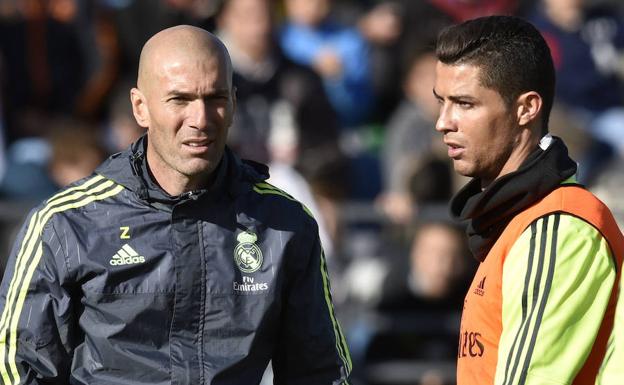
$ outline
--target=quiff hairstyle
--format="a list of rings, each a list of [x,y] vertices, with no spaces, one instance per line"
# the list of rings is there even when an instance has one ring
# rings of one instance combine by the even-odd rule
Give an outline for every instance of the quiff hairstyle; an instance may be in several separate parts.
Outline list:
[[[498,92],[509,108],[523,92],[535,91],[542,97],[541,126],[542,133],[548,132],[548,121],[554,98],[555,78],[555,71],[549,47],[540,33],[532,24],[520,18],[511,16],[488,16],[474,19],[443,29],[438,36],[436,54],[439,61],[447,65],[471,64],[479,67],[481,84]]]

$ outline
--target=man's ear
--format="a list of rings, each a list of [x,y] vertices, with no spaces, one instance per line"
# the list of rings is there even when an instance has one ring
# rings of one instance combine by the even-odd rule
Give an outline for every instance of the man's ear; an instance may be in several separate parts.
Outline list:
[[[149,128],[150,123],[150,119],[149,110],[147,105],[147,101],[143,93],[137,88],[132,88],[130,92],[130,98],[135,119],[137,121],[138,125],[144,128]]]
[[[520,126],[525,126],[532,123],[536,121],[541,114],[542,110],[543,101],[541,97],[537,92],[533,91],[529,91],[522,94],[518,97],[517,102],[517,121]]]

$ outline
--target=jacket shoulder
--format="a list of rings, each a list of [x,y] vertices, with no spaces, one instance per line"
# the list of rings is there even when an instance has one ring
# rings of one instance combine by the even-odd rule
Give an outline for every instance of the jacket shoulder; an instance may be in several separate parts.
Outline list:
[[[285,191],[265,181],[254,183],[252,187],[253,192],[258,195],[266,198],[267,200],[272,201],[276,204],[281,205],[293,211],[290,212],[296,215],[296,213],[303,214],[312,219],[314,219],[312,212],[302,203]]]
[[[590,192],[582,187],[573,185],[559,187],[535,204],[517,215],[509,224],[503,233],[500,240],[506,240],[512,243],[526,229],[534,222],[539,219],[555,213],[567,214],[578,218],[596,229],[611,243],[618,249],[624,249],[624,239],[614,218],[608,207]]]
[[[556,189],[539,202],[525,211],[522,215],[529,221],[556,212],[566,213],[580,218],[592,225],[602,232],[612,228],[617,229],[617,225],[608,207],[594,195],[583,187],[575,185],[565,185]]]
[[[124,187],[109,179],[96,173],[72,183],[38,205],[32,212],[36,211],[41,221],[46,222],[55,214],[71,211],[84,207],[94,202],[110,199],[123,191]]]

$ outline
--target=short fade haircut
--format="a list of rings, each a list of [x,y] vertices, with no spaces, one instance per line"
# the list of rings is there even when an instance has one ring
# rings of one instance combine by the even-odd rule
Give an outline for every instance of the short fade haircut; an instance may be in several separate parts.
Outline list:
[[[447,65],[471,64],[481,68],[480,80],[483,86],[497,91],[510,108],[523,92],[536,91],[543,99],[541,122],[544,135],[548,130],[548,121],[554,98],[555,80],[555,71],[549,47],[539,31],[530,23],[520,18],[512,16],[488,16],[474,19],[443,29],[438,36],[436,54],[439,61]]]

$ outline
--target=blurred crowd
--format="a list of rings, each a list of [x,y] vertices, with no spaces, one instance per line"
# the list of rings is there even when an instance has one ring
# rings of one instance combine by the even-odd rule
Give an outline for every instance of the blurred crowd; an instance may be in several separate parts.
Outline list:
[[[624,201],[617,196],[624,188],[624,8],[618,0],[123,0],[0,0],[0,241],[3,256],[25,211],[63,186],[90,174],[105,157],[125,148],[145,132],[134,122],[128,91],[135,85],[139,54],[144,42],[157,31],[178,24],[191,24],[212,31],[224,41],[232,57],[238,105],[228,144],[242,157],[270,164],[271,182],[305,203],[316,215],[332,273],[334,298],[353,353],[356,384],[453,384],[461,303],[475,264],[466,248],[462,226],[448,221],[446,203],[465,181],[455,175],[439,135],[433,130],[439,107],[432,93],[435,63],[434,42],[440,29],[450,24],[483,15],[514,14],[527,18],[541,30],[551,48],[557,71],[557,98],[549,130],[564,139],[579,167],[579,179],[610,206],[624,225]]]

